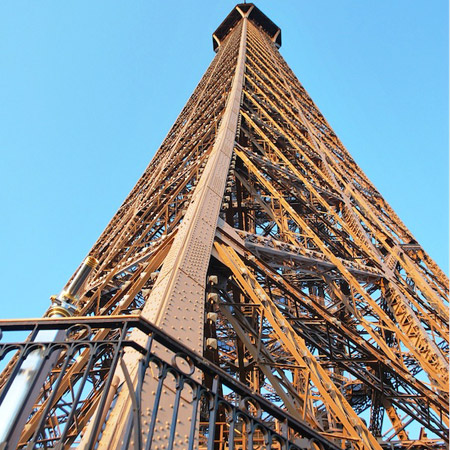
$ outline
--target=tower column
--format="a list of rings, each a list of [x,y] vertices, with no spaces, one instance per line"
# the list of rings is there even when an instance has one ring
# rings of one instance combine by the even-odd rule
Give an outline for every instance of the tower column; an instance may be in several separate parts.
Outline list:
[[[203,351],[204,305],[207,272],[224,191],[237,131],[244,79],[247,31],[247,18],[251,10],[244,12],[239,10],[243,17],[241,25],[227,38],[231,40],[240,27],[239,50],[235,72],[230,93],[226,102],[225,110],[217,132],[216,139],[204,171],[195,190],[182,222],[156,282],[142,311],[141,315],[201,355]],[[99,442],[99,449],[126,448],[128,444],[125,435],[129,418],[134,416],[128,412],[132,408],[129,391],[124,382],[124,374],[119,371],[118,375],[123,383],[122,388]],[[157,381],[154,373],[148,369],[143,384],[143,392],[141,410],[141,428],[142,444],[146,445],[147,431],[144,424],[150,421],[154,399]],[[153,439],[158,439],[157,433],[168,433],[172,419],[175,387],[168,383],[167,389],[163,389],[159,403],[158,418],[166,424],[164,430],[155,430]],[[193,410],[188,407],[181,407],[178,412],[176,428],[177,434],[182,437],[189,435]],[[136,380],[139,357],[138,353],[131,351],[124,355],[124,361],[132,379]],[[148,337],[138,331],[132,333],[131,338],[142,346],[146,346]],[[166,350],[154,344],[151,351],[166,361],[169,357]],[[174,448],[187,448],[187,438],[174,441]],[[88,444],[90,433],[86,433],[82,443],[85,449]],[[182,406],[189,406],[189,400],[181,398]],[[193,378],[200,382],[200,374],[194,374]]]

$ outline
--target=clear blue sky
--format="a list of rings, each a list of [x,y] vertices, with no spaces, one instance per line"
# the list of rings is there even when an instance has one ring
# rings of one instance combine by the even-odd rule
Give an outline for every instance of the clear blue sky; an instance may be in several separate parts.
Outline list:
[[[2,215],[0,226],[1,317],[40,317],[49,304],[49,296],[58,292],[77,267],[143,171],[213,57],[211,34],[236,3],[228,0],[216,1],[91,0],[43,1],[3,0],[0,4],[0,139],[1,159],[0,172]],[[320,0],[260,0],[255,4],[283,29],[282,54],[353,156],[431,256],[448,272],[448,3],[444,0]]]

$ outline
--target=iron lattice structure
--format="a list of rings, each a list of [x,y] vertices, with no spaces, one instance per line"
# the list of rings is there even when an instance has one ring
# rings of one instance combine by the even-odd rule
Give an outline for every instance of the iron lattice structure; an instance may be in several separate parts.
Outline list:
[[[66,298],[77,309],[72,317],[2,322],[1,354],[7,365],[0,378],[3,401],[26,360],[38,352],[43,361],[41,373],[30,380],[31,395],[1,448],[158,449],[396,449],[444,448],[448,442],[448,343],[447,278],[418,243],[348,153],[278,51],[281,44],[281,30],[252,4],[239,4],[213,34],[216,56],[149,166],[89,253],[100,262],[76,297]],[[29,338],[23,342],[8,341],[9,331],[31,330]],[[41,339],[45,330],[59,330],[54,339]]]

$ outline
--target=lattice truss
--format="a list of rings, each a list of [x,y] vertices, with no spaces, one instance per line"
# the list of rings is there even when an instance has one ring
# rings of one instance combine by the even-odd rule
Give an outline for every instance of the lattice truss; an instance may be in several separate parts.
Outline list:
[[[228,102],[238,59],[242,56],[242,39],[245,39],[244,71],[238,120],[209,266],[202,313],[204,356],[251,389],[342,448],[438,448],[448,441],[448,280],[357,165],[279,53],[275,34],[261,21],[250,16],[244,32],[242,19],[228,22],[229,29],[220,39],[217,54],[144,174],[90,252],[100,263],[77,302],[79,316],[119,316],[139,313],[147,301],[184,218],[209,159]],[[81,348],[69,363],[63,356],[52,371],[22,435],[23,446],[31,438],[38,422],[45,420],[41,440],[60,437],[62,427],[69,419],[65,403],[77,401],[77,420],[65,429],[64,443],[74,443],[92,415],[108,371],[108,345],[104,345],[90,367],[90,386],[76,399],[73,387],[86,371],[90,353]],[[49,406],[47,402],[53,381],[65,363],[65,380]],[[109,329],[99,330],[94,340],[104,342],[118,338]]]

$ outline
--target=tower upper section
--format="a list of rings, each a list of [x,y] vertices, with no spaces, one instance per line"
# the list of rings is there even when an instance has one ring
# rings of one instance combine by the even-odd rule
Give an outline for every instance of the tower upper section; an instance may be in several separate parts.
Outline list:
[[[238,22],[247,14],[248,19],[256,25],[264,30],[276,45],[279,49],[281,46],[281,29],[274,23],[252,3],[241,3],[236,6],[219,26],[213,34],[213,47],[216,52],[221,43]]]

